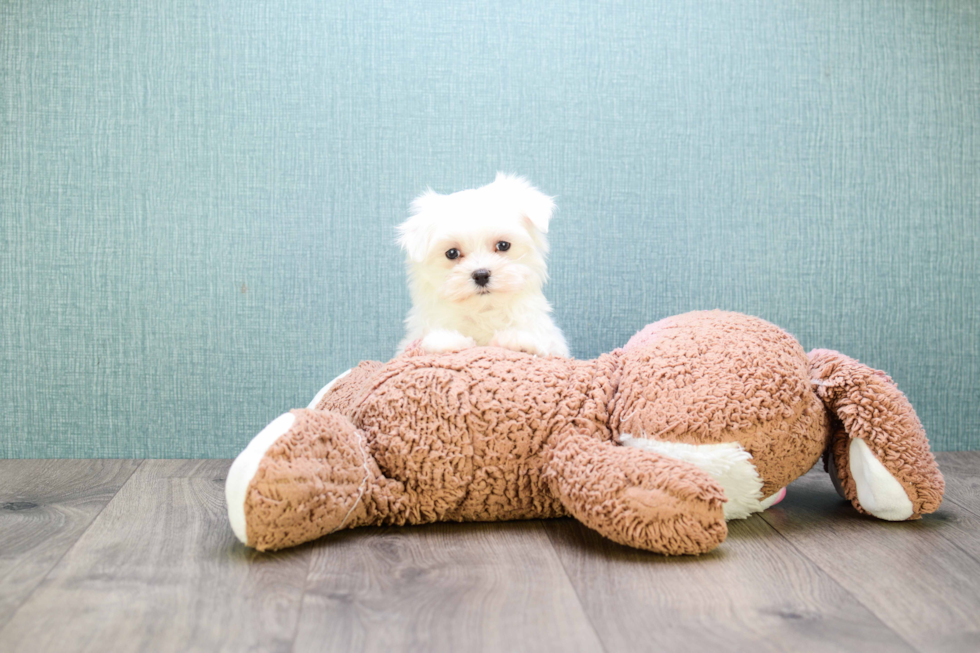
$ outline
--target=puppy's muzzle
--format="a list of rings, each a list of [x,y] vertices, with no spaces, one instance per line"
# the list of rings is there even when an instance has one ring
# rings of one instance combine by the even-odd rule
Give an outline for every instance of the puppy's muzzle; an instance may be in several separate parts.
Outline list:
[[[491,275],[490,271],[487,269],[479,269],[470,274],[475,283],[481,288],[486,286],[489,282]]]

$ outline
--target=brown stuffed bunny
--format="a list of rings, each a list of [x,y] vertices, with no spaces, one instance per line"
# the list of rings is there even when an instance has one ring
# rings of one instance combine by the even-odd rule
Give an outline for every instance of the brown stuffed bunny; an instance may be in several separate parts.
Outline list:
[[[387,363],[364,362],[323,389],[309,408],[281,415],[252,440],[229,470],[226,490],[231,525],[241,542],[263,551],[297,545],[344,528],[368,525],[525,519],[570,515],[617,543],[669,554],[698,554],[715,548],[727,536],[726,518],[743,518],[776,502],[788,484],[809,470],[822,455],[838,489],[859,511],[889,520],[913,519],[937,509],[945,486],[914,410],[890,378],[834,351],[816,350],[808,356],[792,336],[759,318],[716,311],[688,313],[649,325],[621,349],[589,361],[535,356],[485,346],[437,356],[411,351]]]

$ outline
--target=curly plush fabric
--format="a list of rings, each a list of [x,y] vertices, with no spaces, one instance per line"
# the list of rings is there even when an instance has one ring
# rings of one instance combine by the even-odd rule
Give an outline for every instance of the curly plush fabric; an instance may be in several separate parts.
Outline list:
[[[767,497],[799,476],[799,461],[816,461],[825,448],[828,434],[828,415],[820,399],[810,389],[810,362],[801,345],[790,334],[758,318],[735,313],[714,311],[683,314],[650,325],[632,337],[623,349],[631,354],[624,366],[622,398],[612,422],[616,431],[647,438],[696,444],[737,442],[752,455],[757,469],[764,480],[762,495]]]
[[[945,486],[921,423],[905,396],[887,374],[864,365],[835,351],[818,349],[810,353],[815,392],[838,418],[829,455],[833,456],[836,470],[850,470],[849,445],[853,438],[862,438],[880,462],[886,463],[889,471],[901,484],[913,505],[913,519],[935,511],[940,505]],[[848,473],[841,476],[841,486],[845,497],[862,513],[867,513],[859,502],[853,477]]]
[[[589,361],[538,357],[488,346],[430,356],[415,348],[387,363],[366,361],[338,381],[313,409],[293,411],[293,425],[267,448],[244,492],[248,545],[263,550],[295,545],[343,528],[372,524],[418,524],[439,521],[484,521],[572,516],[617,543],[669,554],[698,554],[721,544],[727,533],[723,508],[727,499],[720,481],[702,468],[654,446],[658,442],[690,447],[727,447],[739,452],[762,491],[748,502],[763,510],[762,502],[809,469],[832,445],[841,486],[860,511],[842,442],[860,437],[907,491],[917,515],[935,510],[942,496],[942,480],[912,407],[889,378],[837,353],[820,350],[808,356],[792,336],[759,318],[714,311],[685,314],[647,326],[623,348]]]
[[[612,540],[627,545],[676,554],[696,554],[712,548],[724,540],[727,530],[723,515],[724,492],[712,478],[694,466],[676,459],[622,447],[609,448],[601,441],[579,435],[564,438],[551,450],[547,474],[556,495],[562,496],[570,513],[586,525]]]

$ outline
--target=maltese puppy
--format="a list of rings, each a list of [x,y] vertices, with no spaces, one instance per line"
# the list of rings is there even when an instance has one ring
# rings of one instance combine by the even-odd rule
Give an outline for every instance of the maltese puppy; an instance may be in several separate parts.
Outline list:
[[[555,205],[551,199],[520,177],[498,173],[494,182],[479,188],[441,195],[430,190],[413,201],[411,217],[399,227],[399,243],[407,254],[410,292],[414,304],[405,321],[408,332],[399,347],[399,354],[418,339],[424,351],[435,353],[455,351],[478,345],[490,345],[540,355],[569,356],[565,337],[550,317],[551,307],[541,291],[548,278],[545,258],[548,251],[546,235]]]

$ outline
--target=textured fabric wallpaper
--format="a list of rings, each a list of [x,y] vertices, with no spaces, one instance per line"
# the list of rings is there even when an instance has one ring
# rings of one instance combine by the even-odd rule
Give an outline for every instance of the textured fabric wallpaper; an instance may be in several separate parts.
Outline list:
[[[42,2],[25,0],[0,3],[0,457],[226,457],[235,455],[260,428],[285,409],[306,404],[324,382],[363,358],[386,359],[393,353],[409,303],[393,229],[425,186],[446,192],[488,183],[497,170],[518,172],[557,198],[549,294],[575,355],[587,358],[615,347],[648,322],[686,310],[718,307],[757,314],[790,330],[808,347],[833,347],[890,373],[913,401],[937,449],[980,448],[980,6],[976,2],[857,1],[549,2],[265,2],[169,0]]]

